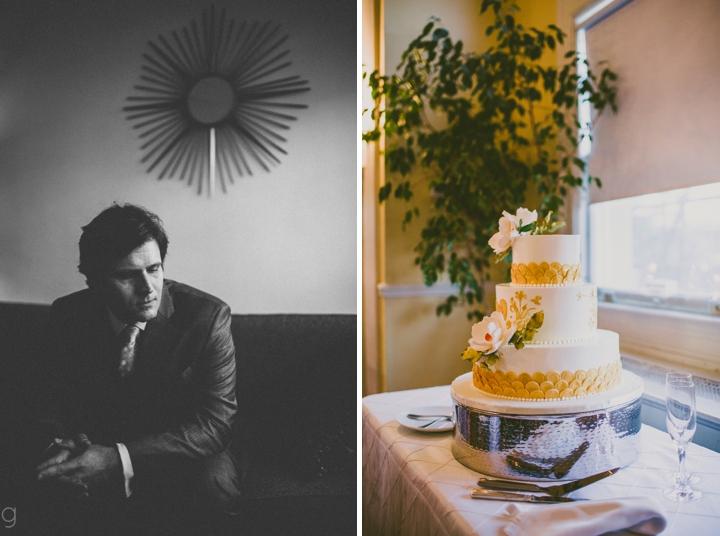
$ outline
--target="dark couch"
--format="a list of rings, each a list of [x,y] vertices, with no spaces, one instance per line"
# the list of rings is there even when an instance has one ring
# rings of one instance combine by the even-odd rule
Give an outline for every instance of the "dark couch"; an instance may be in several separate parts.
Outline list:
[[[232,329],[237,358],[237,393],[239,410],[233,445],[245,471],[243,487],[247,514],[227,524],[226,534],[356,534],[356,315],[279,315],[233,315]],[[36,376],[44,365],[38,351],[39,331],[49,314],[49,305],[0,303],[0,451],[3,463],[0,467],[0,510],[14,506],[15,494],[20,481],[25,475],[21,461],[25,450],[17,443],[37,404]],[[32,513],[17,511],[16,533],[22,533],[23,517]]]

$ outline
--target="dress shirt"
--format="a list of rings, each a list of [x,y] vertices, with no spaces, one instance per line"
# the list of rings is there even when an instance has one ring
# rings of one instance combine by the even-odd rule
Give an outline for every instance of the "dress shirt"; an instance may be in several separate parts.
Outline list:
[[[116,443],[123,470],[125,491],[126,497],[130,497],[132,492],[131,487],[131,481],[134,476],[134,472],[131,459],[128,451],[126,447],[123,443]],[[108,311],[115,336],[117,336],[129,325],[124,323],[115,316],[109,308]],[[145,322],[135,324],[141,331],[145,329],[147,323]]]

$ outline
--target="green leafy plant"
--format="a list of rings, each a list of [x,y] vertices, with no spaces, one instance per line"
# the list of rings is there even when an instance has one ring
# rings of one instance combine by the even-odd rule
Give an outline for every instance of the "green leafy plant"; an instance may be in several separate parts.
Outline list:
[[[411,203],[403,221],[403,227],[421,215],[418,205],[412,203],[415,189],[424,182],[432,194],[431,212],[422,229],[415,262],[421,269],[425,285],[433,285],[444,272],[459,291],[436,308],[437,315],[448,314],[458,305],[469,305],[468,319],[482,319],[484,296],[482,282],[489,278],[491,250],[488,245],[502,211],[522,206],[527,194],[534,188],[540,196],[540,215],[559,210],[569,189],[583,185],[586,164],[578,155],[578,131],[587,132],[577,121],[578,94],[591,103],[597,117],[608,105],[615,111],[616,75],[605,67],[598,78],[589,68],[586,77],[578,75],[576,52],[566,53],[567,64],[560,68],[544,67],[540,60],[545,52],[554,50],[566,37],[555,24],[544,30],[525,28],[514,19],[517,9],[503,0],[482,0],[481,14],[490,10],[494,18],[486,33],[496,43],[482,53],[464,52],[462,41],[454,41],[436,18],[429,22],[403,53],[397,75],[386,76],[374,70],[367,78],[377,105],[371,113],[377,127],[363,134],[364,141],[378,141],[384,131],[387,139],[385,154],[389,171],[400,175],[400,180],[389,180],[379,191],[380,203],[392,197]],[[425,170],[420,181],[412,183],[408,175],[418,167]],[[439,120],[429,120],[431,110]],[[600,186],[601,180],[589,177]]]

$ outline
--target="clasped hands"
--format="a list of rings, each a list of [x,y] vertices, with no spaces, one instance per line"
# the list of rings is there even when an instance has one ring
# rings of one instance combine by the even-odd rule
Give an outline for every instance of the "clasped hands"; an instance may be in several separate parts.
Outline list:
[[[88,497],[90,489],[107,482],[116,474],[122,474],[120,457],[116,448],[92,444],[85,434],[80,434],[77,441],[70,439],[55,439],[53,443],[47,450],[53,449],[56,453],[38,466],[36,470],[38,480],[48,480],[53,479],[68,487],[71,492],[82,497]]]

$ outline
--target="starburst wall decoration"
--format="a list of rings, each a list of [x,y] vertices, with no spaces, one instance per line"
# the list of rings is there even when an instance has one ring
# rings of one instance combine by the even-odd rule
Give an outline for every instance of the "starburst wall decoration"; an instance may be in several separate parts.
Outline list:
[[[279,133],[289,128],[289,123],[298,119],[289,111],[308,107],[303,104],[285,101],[290,97],[309,91],[308,81],[297,75],[283,76],[282,72],[291,66],[285,46],[288,36],[282,34],[280,24],[240,22],[227,18],[224,8],[216,18],[214,6],[203,12],[201,24],[194,20],[180,31],[172,31],[170,39],[159,35],[157,42],[149,41],[149,52],[142,54],[141,83],[133,87],[138,92],[126,99],[133,103],[123,108],[142,142],[142,163],[149,163],[147,173],[158,172],[158,179],[177,177],[191,186],[196,179],[197,194],[213,195],[218,178],[224,193],[235,176],[253,175],[252,168],[258,166],[266,171],[281,162],[277,154],[288,154],[282,146],[288,140]]]

